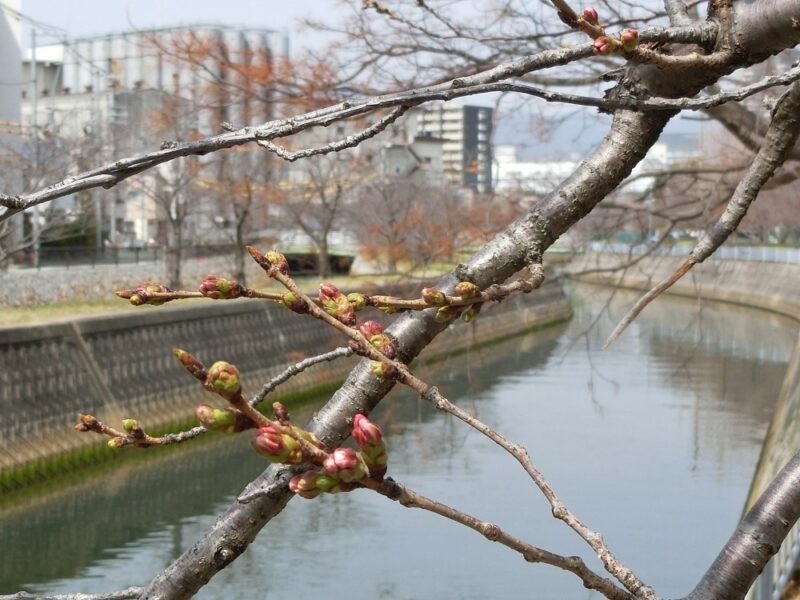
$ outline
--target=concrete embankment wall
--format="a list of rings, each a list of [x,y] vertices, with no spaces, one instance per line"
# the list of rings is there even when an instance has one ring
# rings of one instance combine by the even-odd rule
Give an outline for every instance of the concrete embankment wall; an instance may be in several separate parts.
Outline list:
[[[667,293],[732,303],[772,311],[800,321],[800,265],[789,264],[718,260],[712,259],[696,266],[670,289]],[[672,274],[685,259],[679,257],[661,256],[647,257],[635,264],[620,270],[620,266],[631,261],[626,255],[597,253],[577,256],[566,269],[575,279],[633,289],[647,290]]]
[[[29,268],[0,271],[0,306],[23,306],[47,303],[112,297],[115,290],[132,288],[145,281],[150,281],[166,283],[167,279],[164,261],[143,261],[139,263],[105,264],[64,267],[44,267],[40,269]],[[184,259],[181,274],[183,287],[195,289],[202,278],[209,274],[231,278],[234,274],[233,256]],[[245,264],[249,284],[255,284],[265,281],[264,272],[249,258]]]
[[[70,454],[101,441],[96,434],[81,434],[72,430],[78,412],[89,413],[118,428],[121,418],[136,417],[147,431],[192,419],[197,403],[214,401],[179,364],[170,350],[177,345],[191,352],[207,364],[223,359],[240,367],[245,392],[253,393],[267,380],[298,360],[344,345],[347,341],[332,329],[311,318],[301,317],[269,301],[240,300],[189,306],[142,307],[141,311],[122,316],[89,318],[66,323],[0,330],[0,441],[0,491],[39,476],[43,461]],[[550,282],[532,294],[513,296],[501,304],[488,305],[479,318],[469,325],[459,322],[438,337],[422,356],[429,356],[497,339],[568,318],[572,312],[559,284]],[[351,357],[316,366],[278,388],[278,395],[305,393],[328,386],[344,378],[357,359]],[[381,313],[374,311],[367,317],[380,319]]]

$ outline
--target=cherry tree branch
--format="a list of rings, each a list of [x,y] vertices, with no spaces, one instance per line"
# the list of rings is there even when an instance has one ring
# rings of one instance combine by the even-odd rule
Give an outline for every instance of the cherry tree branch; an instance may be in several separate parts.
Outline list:
[[[617,586],[614,582],[599,575],[590,569],[581,558],[574,556],[569,557],[557,554],[522,541],[506,532],[497,525],[480,519],[417,493],[389,478],[379,482],[368,477],[359,484],[376,492],[408,508],[417,508],[434,513],[467,527],[483,535],[487,540],[499,543],[519,553],[527,562],[547,564],[572,573],[579,577],[586,588],[596,590],[611,600],[633,600],[634,596]]]

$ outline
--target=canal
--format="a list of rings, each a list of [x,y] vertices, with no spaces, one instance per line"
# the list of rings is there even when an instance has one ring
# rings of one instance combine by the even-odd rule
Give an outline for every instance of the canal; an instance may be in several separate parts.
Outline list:
[[[527,447],[539,467],[570,508],[590,526],[602,532],[612,550],[665,598],[686,594],[721,548],[740,516],[797,332],[794,322],[773,315],[725,305],[663,297],[610,350],[600,351],[602,341],[636,295],[585,284],[571,288],[576,314],[571,322],[460,355],[451,363],[420,364],[416,369],[460,405]],[[240,558],[202,590],[199,598],[506,599],[584,600],[597,597],[583,588],[575,577],[544,566],[527,564],[517,555],[443,519],[396,505],[365,490],[309,501],[295,499]],[[248,438],[217,438],[170,451],[150,450],[138,457],[36,496],[24,498],[0,511],[0,594],[24,590],[37,593],[102,592],[145,583],[196,539],[265,463],[249,449]],[[551,518],[547,504],[514,460],[487,440],[402,390],[395,390],[373,415],[389,435],[390,475],[419,492],[496,523],[529,542],[563,554],[581,554],[599,569],[580,539]],[[314,406],[295,409],[296,420],[307,418]]]

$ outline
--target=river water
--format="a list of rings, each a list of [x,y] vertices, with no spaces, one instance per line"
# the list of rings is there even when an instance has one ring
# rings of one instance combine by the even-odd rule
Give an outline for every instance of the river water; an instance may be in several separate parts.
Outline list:
[[[535,462],[568,506],[591,527],[602,532],[612,550],[665,598],[687,594],[732,531],[740,515],[797,332],[792,322],[761,312],[670,297],[659,299],[609,351],[600,350],[604,338],[635,296],[591,285],[572,288],[576,317],[570,322],[459,356],[448,370],[443,362],[415,368],[459,404],[528,448]],[[529,564],[509,550],[434,515],[405,508],[365,490],[307,501],[297,498],[266,529],[242,557],[212,580],[199,598],[496,599],[595,599],[574,576],[543,566]],[[34,593],[103,592],[144,584],[202,533],[264,464],[243,438],[218,438],[170,451],[152,450],[80,480],[0,512],[0,594],[26,589]],[[562,554],[579,554],[601,569],[578,537],[551,517],[546,503],[514,460],[487,440],[406,392],[394,391],[373,415],[388,434],[391,475],[416,491],[498,524],[522,539]],[[294,411],[300,422],[313,407]]]

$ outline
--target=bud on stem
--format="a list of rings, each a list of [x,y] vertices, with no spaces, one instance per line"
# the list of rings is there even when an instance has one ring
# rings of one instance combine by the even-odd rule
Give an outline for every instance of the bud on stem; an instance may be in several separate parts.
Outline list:
[[[205,296],[212,299],[232,299],[240,297],[244,295],[244,291],[238,283],[226,279],[213,276],[206,276],[199,287],[199,291]]]
[[[240,395],[241,391],[240,377],[238,369],[233,365],[224,361],[218,361],[213,364],[209,370],[204,384],[207,390],[218,394],[222,397],[229,401]]]

